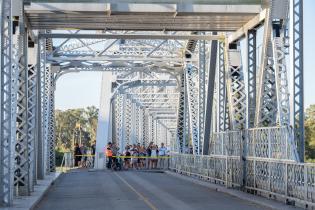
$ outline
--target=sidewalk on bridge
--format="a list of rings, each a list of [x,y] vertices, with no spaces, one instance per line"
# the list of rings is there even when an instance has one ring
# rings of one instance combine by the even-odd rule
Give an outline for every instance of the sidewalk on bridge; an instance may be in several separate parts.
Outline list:
[[[37,180],[37,184],[34,187],[34,192],[32,192],[31,196],[22,196],[14,198],[12,207],[8,207],[0,208],[0,210],[32,210],[38,203],[42,198],[53,183],[60,175],[62,173],[56,172],[46,176],[44,180]]]
[[[297,207],[284,204],[279,201],[275,200],[268,199],[265,197],[260,196],[251,194],[237,190],[233,189],[230,189],[220,185],[201,180],[200,179],[188,176],[179,174],[175,172],[170,171],[166,171],[165,173],[187,181],[193,182],[194,183],[200,185],[216,190],[216,191],[225,193],[243,200],[246,201],[254,203],[265,207],[272,210],[302,210],[302,208]]]

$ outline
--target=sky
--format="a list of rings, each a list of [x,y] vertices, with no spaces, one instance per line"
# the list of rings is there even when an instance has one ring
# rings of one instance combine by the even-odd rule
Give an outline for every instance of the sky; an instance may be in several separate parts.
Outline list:
[[[89,106],[94,106],[99,107],[100,100],[101,78],[101,72],[81,72],[79,73],[70,73],[65,75],[58,79],[57,83],[56,94],[56,109],[64,110],[74,108],[83,108]],[[314,23],[315,19],[315,0],[304,0],[304,98],[305,108],[309,107],[311,104],[315,104],[315,54],[313,51],[315,48],[315,43],[314,39],[315,35],[315,27]]]

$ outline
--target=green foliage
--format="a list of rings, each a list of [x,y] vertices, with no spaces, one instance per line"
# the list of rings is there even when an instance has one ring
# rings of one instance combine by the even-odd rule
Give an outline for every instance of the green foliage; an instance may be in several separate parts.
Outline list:
[[[59,110],[56,110],[56,141],[57,151],[63,153],[63,152],[72,151],[74,143],[83,143],[87,146],[90,146],[96,139],[96,133],[98,118],[98,108],[92,106],[85,109],[79,108],[81,109],[71,109],[63,111]]]
[[[305,152],[306,158],[308,161],[309,162],[314,162],[315,158],[315,105],[311,105],[310,107],[306,109],[305,120]]]

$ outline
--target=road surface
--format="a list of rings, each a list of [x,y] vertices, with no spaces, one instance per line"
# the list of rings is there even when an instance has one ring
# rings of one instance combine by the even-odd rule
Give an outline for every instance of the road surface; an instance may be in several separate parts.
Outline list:
[[[223,210],[258,210],[267,208],[241,200],[237,198],[182,179],[180,179],[165,173],[126,171],[122,172],[102,171],[93,172],[83,171],[74,171],[62,175],[50,189],[35,209],[38,210],[102,210],[106,209],[113,210],[154,210],[158,209],[165,210],[173,210],[177,209],[184,210],[202,210],[206,209]]]

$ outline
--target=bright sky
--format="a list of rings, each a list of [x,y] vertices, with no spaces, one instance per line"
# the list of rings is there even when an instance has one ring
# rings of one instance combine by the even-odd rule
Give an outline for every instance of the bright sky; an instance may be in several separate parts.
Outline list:
[[[81,108],[94,105],[94,106],[98,107],[99,105],[101,82],[101,73],[97,72],[82,72],[80,73],[75,73],[67,74],[63,76],[57,81],[56,100],[56,108],[63,110],[73,108]],[[305,108],[310,107],[308,106],[315,103],[315,60],[314,55],[315,43],[314,39],[315,33],[314,20],[315,22],[315,0],[304,0],[304,73],[305,103]]]

